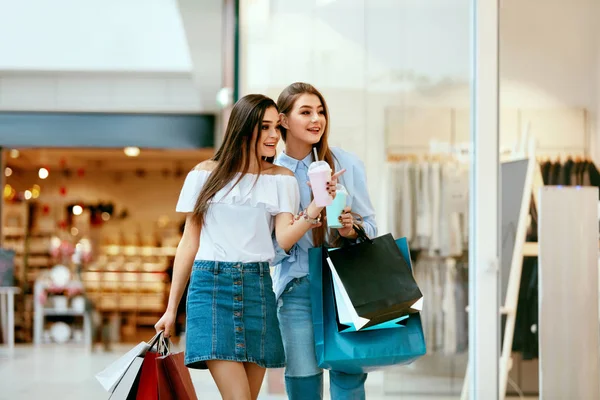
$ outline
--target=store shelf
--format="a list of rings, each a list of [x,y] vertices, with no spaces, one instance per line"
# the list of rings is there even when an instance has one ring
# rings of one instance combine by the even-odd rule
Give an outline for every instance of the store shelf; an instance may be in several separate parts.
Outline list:
[[[96,262],[88,267],[81,275],[88,298],[92,301],[96,310],[104,314],[117,315],[125,321],[124,325],[134,336],[137,327],[152,325],[159,319],[166,309],[170,284],[170,278],[167,272],[177,248],[171,247],[129,246],[108,245],[101,247],[99,255]]]
[[[43,312],[45,316],[82,316],[86,313],[81,311],[71,309],[63,310],[47,308],[43,308]]]
[[[161,247],[139,246],[127,246],[111,245],[107,245],[102,248],[104,254],[111,256],[123,255],[128,256],[175,256],[176,251],[176,247]]]

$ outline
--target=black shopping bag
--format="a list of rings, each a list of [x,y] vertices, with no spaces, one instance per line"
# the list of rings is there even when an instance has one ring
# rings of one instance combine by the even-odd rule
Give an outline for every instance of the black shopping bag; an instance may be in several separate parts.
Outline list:
[[[401,321],[402,317],[422,310],[423,296],[406,261],[403,257],[392,235],[388,234],[372,239],[368,238],[361,227],[354,226],[362,242],[334,249],[328,249],[327,262],[332,271],[332,276],[334,284],[336,304],[341,305],[338,309],[338,319],[342,325],[339,330],[347,330],[349,315],[354,326],[352,330],[362,330],[392,321]],[[346,309],[345,318],[339,314],[340,309]]]

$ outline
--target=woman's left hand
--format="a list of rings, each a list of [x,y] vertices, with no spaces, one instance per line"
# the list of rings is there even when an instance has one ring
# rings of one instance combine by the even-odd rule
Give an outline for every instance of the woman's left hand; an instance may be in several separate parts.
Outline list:
[[[339,231],[340,236],[347,238],[354,238],[355,236],[354,227],[353,229],[354,222],[353,217],[351,213],[351,207],[345,207],[339,219],[343,226],[343,228],[338,228],[338,233]]]

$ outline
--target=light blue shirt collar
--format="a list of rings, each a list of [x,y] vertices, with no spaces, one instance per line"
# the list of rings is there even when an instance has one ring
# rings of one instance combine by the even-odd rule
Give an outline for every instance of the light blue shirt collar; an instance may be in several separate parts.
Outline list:
[[[298,160],[288,155],[283,151],[278,158],[278,163],[282,166],[290,170],[295,173],[299,163],[303,163],[308,171],[309,164],[311,164],[313,160],[312,153],[309,153],[304,159]]]

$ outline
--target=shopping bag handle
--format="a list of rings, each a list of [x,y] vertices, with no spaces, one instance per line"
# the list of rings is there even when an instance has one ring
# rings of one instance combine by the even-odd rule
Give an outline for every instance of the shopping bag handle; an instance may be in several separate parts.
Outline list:
[[[362,225],[354,223],[353,226],[354,229],[357,234],[357,239],[363,240],[361,241],[364,242],[372,244],[373,240],[367,235]],[[342,239],[340,248],[341,247],[348,247],[356,244],[354,240],[351,240],[344,237],[339,237]]]
[[[353,227],[358,236],[358,238],[363,240],[364,241],[369,243],[373,243],[373,239],[369,238],[365,231],[363,226],[356,224],[354,224]]]
[[[163,335],[162,335],[160,340],[158,344],[158,350],[159,354],[163,355],[167,355],[170,354],[170,344],[171,344],[170,340]]]
[[[150,349],[154,347],[158,342],[159,340],[163,335],[164,331],[160,330],[162,331],[157,332],[155,336],[148,342],[148,344],[150,347]]]

